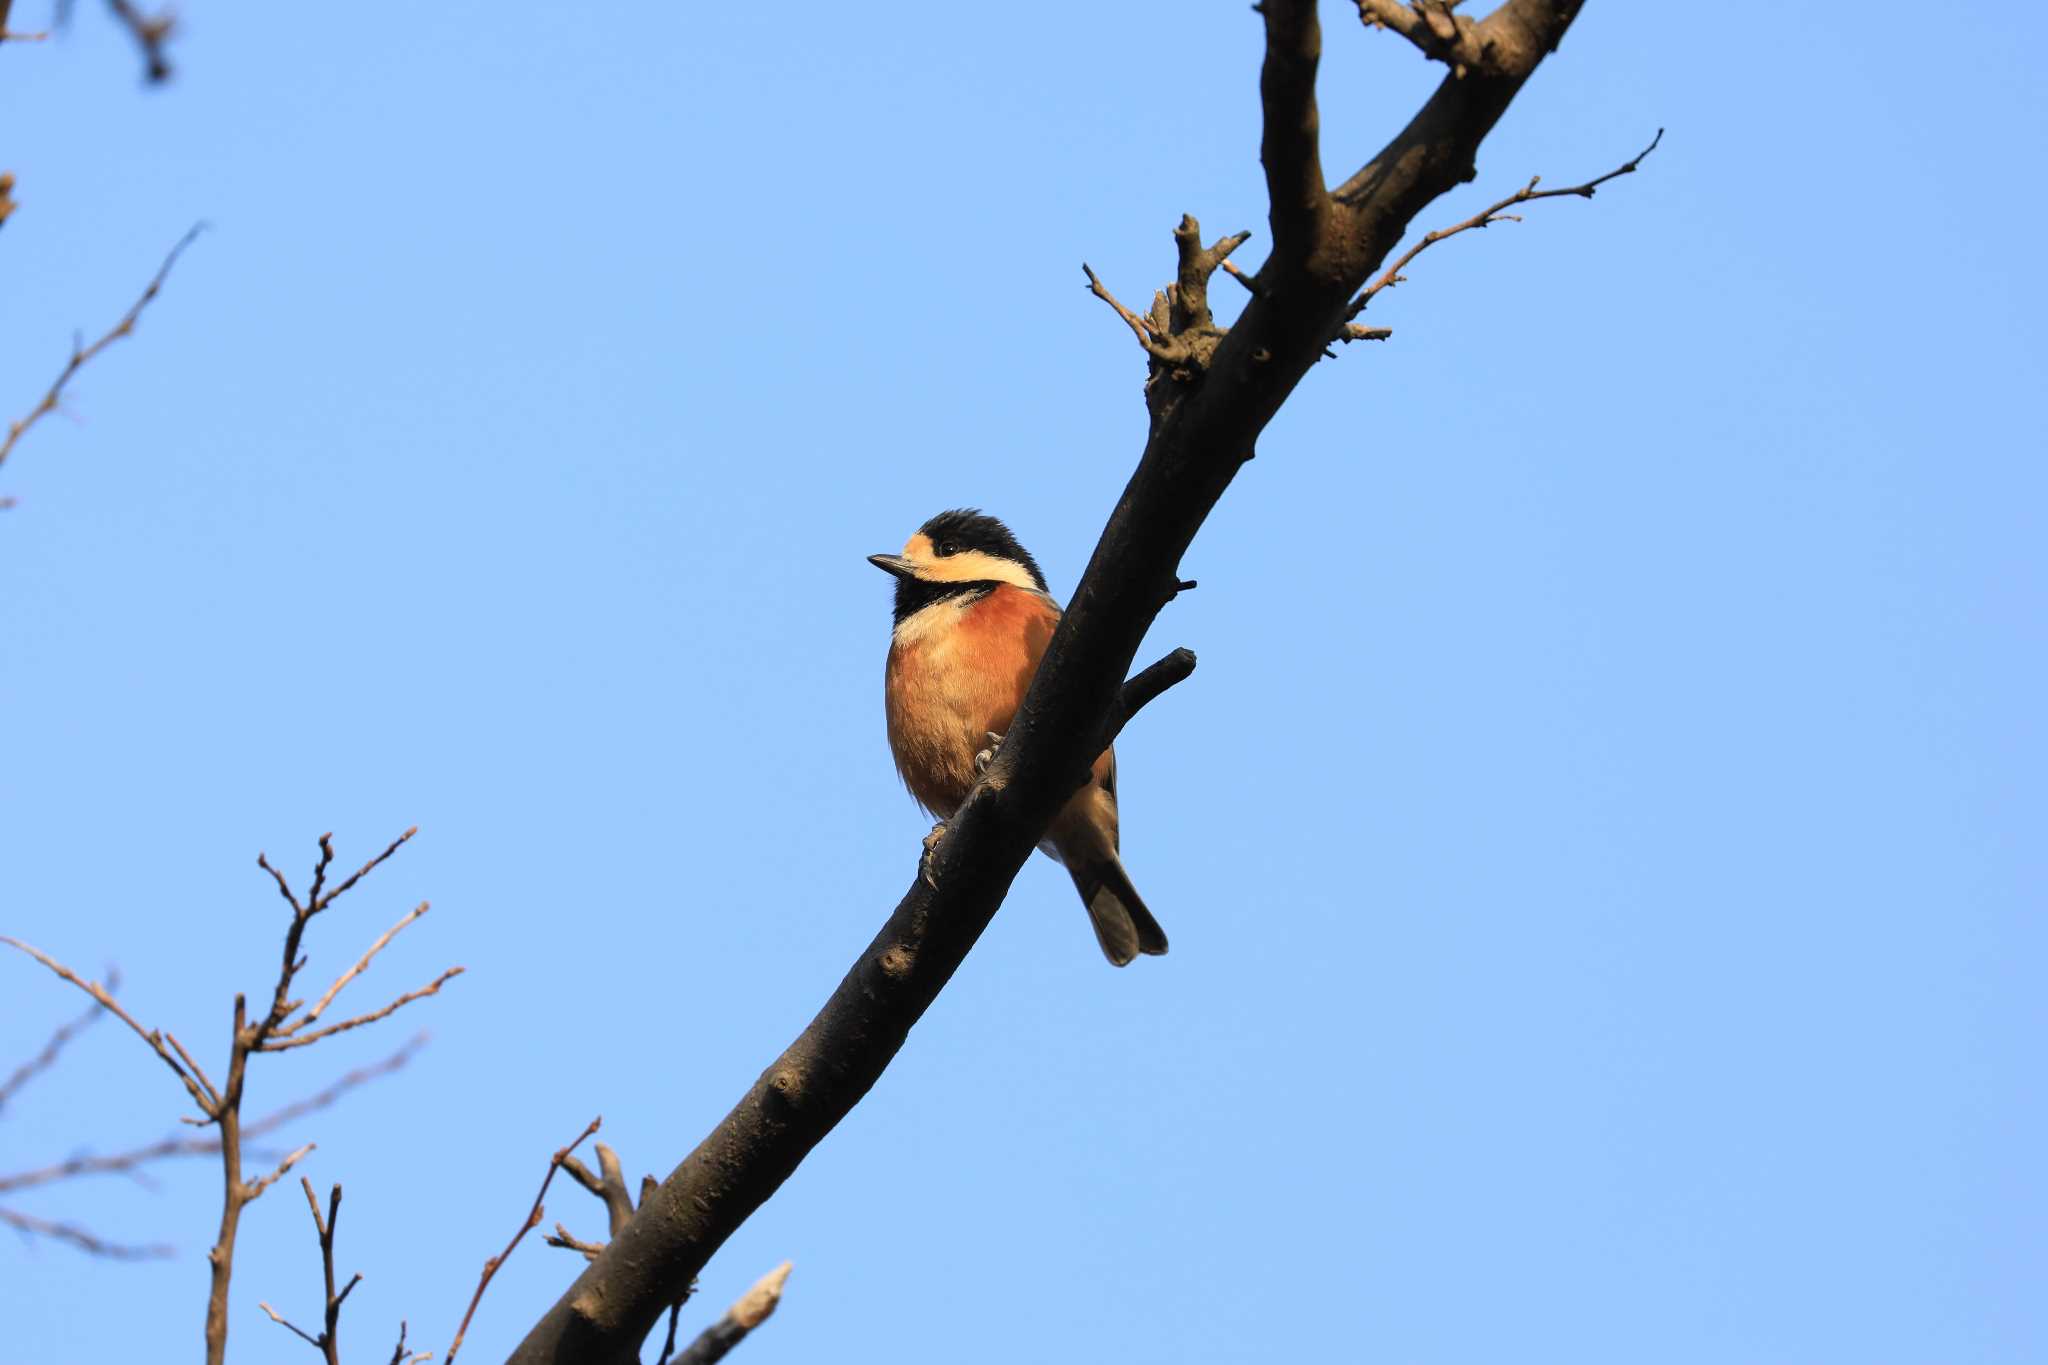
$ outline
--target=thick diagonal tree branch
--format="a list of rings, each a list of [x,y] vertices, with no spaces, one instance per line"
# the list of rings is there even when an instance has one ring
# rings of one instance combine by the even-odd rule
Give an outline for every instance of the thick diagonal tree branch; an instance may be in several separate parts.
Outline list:
[[[1265,0],[1264,143],[1274,242],[1245,312],[1204,359],[1152,377],[1150,436],[997,756],[936,844],[929,879],[918,878],[816,1017],[529,1332],[512,1361],[622,1365],[715,1251],[868,1091],[989,922],[1053,816],[1086,777],[1090,763],[1150,690],[1124,680],[1148,627],[1180,585],[1178,566],[1195,533],[1253,450],[1259,434],[1344,322],[1344,309],[1426,204],[1471,176],[1478,145],[1578,12],[1581,0],[1509,0],[1479,25],[1495,56],[1491,68],[1449,78],[1394,141],[1335,192],[1323,195],[1313,83],[1319,41],[1312,0]],[[1150,340],[1172,323],[1155,307]],[[1171,386],[1171,401],[1154,401],[1160,386]]]

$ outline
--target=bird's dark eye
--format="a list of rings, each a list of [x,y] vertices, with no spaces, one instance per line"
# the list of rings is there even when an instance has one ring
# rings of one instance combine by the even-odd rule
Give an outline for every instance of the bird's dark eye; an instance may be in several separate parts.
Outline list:
[[[936,548],[936,554],[941,557],[951,556],[960,552],[961,546],[956,540],[948,539],[940,542]]]

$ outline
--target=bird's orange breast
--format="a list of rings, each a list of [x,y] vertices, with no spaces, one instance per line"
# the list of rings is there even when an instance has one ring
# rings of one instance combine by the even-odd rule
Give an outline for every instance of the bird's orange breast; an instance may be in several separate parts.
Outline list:
[[[889,738],[900,773],[915,798],[938,818],[950,817],[974,782],[974,754],[988,746],[989,733],[1005,733],[1031,682],[1060,616],[1056,607],[1038,595],[1004,584],[962,607],[941,601],[899,626],[888,657],[885,686]]]

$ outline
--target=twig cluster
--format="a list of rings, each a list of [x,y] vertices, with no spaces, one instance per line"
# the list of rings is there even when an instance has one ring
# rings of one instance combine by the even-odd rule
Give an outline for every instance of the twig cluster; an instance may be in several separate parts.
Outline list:
[[[408,913],[338,977],[309,1009],[294,994],[295,981],[308,962],[300,950],[308,926],[400,849],[417,831],[409,829],[357,870],[329,886],[334,854],[331,835],[323,835],[309,890],[302,898],[262,854],[257,864],[270,875],[290,910],[279,971],[266,1012],[252,1020],[245,995],[235,995],[227,1066],[218,1084],[174,1033],[144,1026],[117,1001],[107,986],[89,980],[38,949],[9,937],[0,939],[92,997],[99,1008],[121,1020],[174,1074],[199,1113],[183,1121],[218,1133],[204,1143],[172,1139],[107,1158],[80,1158],[19,1177],[14,1188],[75,1174],[131,1170],[149,1160],[210,1150],[220,1153],[223,1172],[222,1212],[218,1236],[208,1255],[211,1272],[206,1324],[208,1365],[221,1365],[225,1355],[228,1301],[241,1212],[313,1150],[311,1142],[290,1151],[267,1172],[251,1179],[243,1168],[246,1141],[332,1101],[363,1082],[401,1066],[420,1043],[418,1039],[381,1064],[349,1074],[322,1092],[246,1126],[241,1118],[249,1060],[256,1055],[291,1050],[384,1019],[409,1002],[434,994],[463,969],[451,967],[425,986],[404,993],[380,1007],[334,1023],[320,1023],[324,1014],[401,930],[426,912],[425,902]],[[69,1228],[38,1229],[96,1251]],[[331,1255],[333,1208],[323,1238],[323,1250]],[[329,1295],[336,1314],[345,1291]]]
[[[1185,214],[1173,232],[1178,258],[1177,278],[1164,289],[1155,292],[1150,311],[1141,317],[1120,303],[1085,261],[1082,266],[1091,293],[1111,307],[1130,329],[1150,360],[1146,390],[1156,412],[1168,399],[1168,390],[1158,383],[1163,376],[1184,385],[1205,369],[1224,331],[1215,324],[1208,298],[1208,285],[1219,267],[1243,279],[1229,264],[1228,257],[1252,236],[1249,230],[1228,234],[1205,248],[1198,220]]]

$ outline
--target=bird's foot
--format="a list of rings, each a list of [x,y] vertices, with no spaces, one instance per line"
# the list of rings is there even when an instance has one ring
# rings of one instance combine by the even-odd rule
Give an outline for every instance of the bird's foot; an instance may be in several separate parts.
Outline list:
[[[987,747],[977,752],[972,762],[977,776],[984,775],[994,760],[1004,739],[1004,735],[994,732],[985,732],[989,743]]]
[[[948,828],[947,822],[940,820],[923,840],[923,852],[921,856],[919,871],[921,879],[934,890],[938,889],[933,870],[933,866],[937,849]]]

